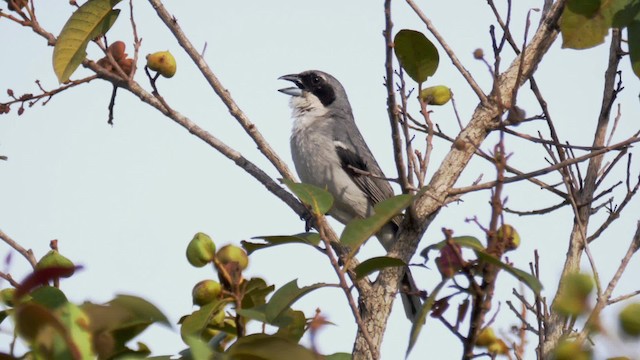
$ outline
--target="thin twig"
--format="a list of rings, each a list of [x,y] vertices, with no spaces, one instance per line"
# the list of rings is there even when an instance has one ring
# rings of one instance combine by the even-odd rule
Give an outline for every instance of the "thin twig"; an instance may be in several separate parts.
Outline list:
[[[398,176],[403,193],[408,193],[413,184],[410,182],[406,172],[406,167],[404,161],[402,147],[402,140],[400,135],[399,126],[400,121],[397,106],[395,94],[393,86],[394,82],[393,59],[393,47],[394,47],[392,35],[393,27],[391,12],[391,0],[385,0],[384,6],[385,28],[383,32],[385,45],[385,84],[387,95],[387,112],[391,129],[391,136],[395,163]],[[407,158],[413,155],[407,152]],[[409,158],[407,161],[412,162]]]
[[[17,251],[31,264],[32,268],[35,268],[37,261],[31,249],[26,249],[1,230],[0,231],[0,238],[11,247]]]
[[[521,175],[505,178],[504,182],[507,183],[515,182],[534,177],[552,172],[583,161],[602,155],[610,151],[623,148],[640,141],[640,138],[637,134],[626,140],[611,146],[604,147],[601,149],[573,159],[569,159],[551,166]],[[450,189],[448,193],[451,196],[484,189],[490,189],[496,185],[495,181],[489,182],[473,186]]]
[[[578,335],[576,341],[580,342],[584,341],[587,336],[593,329],[594,322],[597,322],[601,312],[607,305],[613,291],[631,259],[640,247],[640,220],[637,224],[636,232],[631,241],[625,255],[622,259],[620,264],[605,290],[598,298],[597,302],[588,318],[582,331]]]
[[[482,103],[487,103],[487,97],[471,75],[462,64],[457,57],[455,53],[444,39],[444,38],[437,30],[431,21],[426,16],[413,0],[405,0],[423,22],[445,51],[454,65],[465,79]]]
[[[286,164],[276,153],[258,130],[255,124],[250,121],[249,119],[232,98],[229,92],[222,84],[201,55],[188,38],[179,25],[175,17],[169,13],[160,0],[148,0],[158,15],[199,69],[201,73],[224,104],[232,115],[246,132],[250,136],[261,152],[272,164],[283,177],[289,179],[295,179],[295,177]]]
[[[340,286],[346,297],[351,310],[359,329],[362,333],[369,347],[369,350],[374,360],[379,358],[378,350],[368,331],[362,318],[359,310],[351,293],[351,289],[347,283],[344,273],[338,262],[338,260],[334,253],[332,244],[325,231],[328,226],[324,216],[315,217],[318,224],[319,235],[325,246],[325,252],[335,272],[339,279]]]

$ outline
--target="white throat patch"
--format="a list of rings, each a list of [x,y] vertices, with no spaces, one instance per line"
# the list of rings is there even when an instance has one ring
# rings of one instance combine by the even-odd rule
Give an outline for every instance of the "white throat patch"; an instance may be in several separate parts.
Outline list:
[[[319,117],[325,115],[328,111],[317,96],[309,92],[304,92],[303,96],[292,96],[290,102],[290,106],[292,109],[292,118],[294,119],[293,130],[294,134],[300,131],[304,131],[308,127]]]

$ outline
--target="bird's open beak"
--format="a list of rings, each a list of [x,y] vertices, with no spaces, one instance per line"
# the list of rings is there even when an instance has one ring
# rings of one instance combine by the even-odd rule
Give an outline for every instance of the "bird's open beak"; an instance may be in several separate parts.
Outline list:
[[[293,82],[296,86],[297,87],[291,87],[280,89],[278,91],[291,96],[302,96],[302,84],[298,75],[296,74],[288,74],[290,75],[285,75],[278,78],[278,80],[285,80]]]

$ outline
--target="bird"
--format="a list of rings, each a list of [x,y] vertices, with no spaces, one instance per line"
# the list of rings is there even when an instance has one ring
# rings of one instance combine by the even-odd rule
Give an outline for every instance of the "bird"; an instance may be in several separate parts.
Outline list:
[[[280,89],[278,91],[291,96],[289,104],[292,110],[293,125],[290,140],[291,153],[297,174],[302,182],[326,189],[334,198],[334,203],[328,214],[345,225],[353,219],[370,217],[374,214],[374,205],[393,196],[393,190],[356,125],[351,106],[344,88],[338,80],[328,73],[317,70],[308,70],[300,73],[281,76],[278,80],[288,80],[296,86]],[[407,319],[414,321],[421,307],[421,300],[410,271],[407,267],[402,280],[400,292]],[[376,236],[385,249],[389,250],[394,242],[401,218],[397,217],[382,227]]]

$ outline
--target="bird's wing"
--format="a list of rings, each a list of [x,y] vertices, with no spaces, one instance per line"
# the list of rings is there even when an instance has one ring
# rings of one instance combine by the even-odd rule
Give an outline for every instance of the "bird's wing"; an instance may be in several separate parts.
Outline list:
[[[392,196],[393,192],[386,179],[375,178],[384,176],[375,161],[368,161],[348,143],[336,140],[334,143],[336,152],[341,162],[342,167],[352,180],[366,195],[369,199],[372,206]]]

